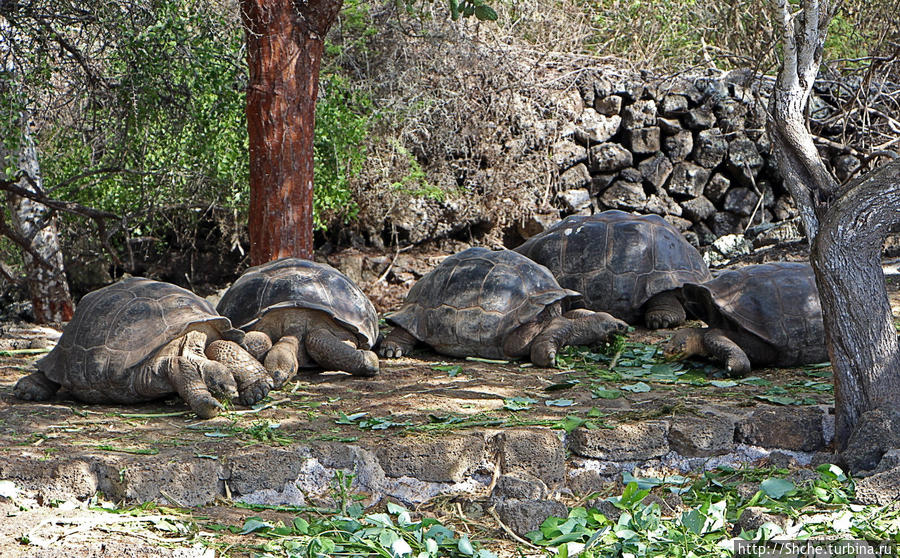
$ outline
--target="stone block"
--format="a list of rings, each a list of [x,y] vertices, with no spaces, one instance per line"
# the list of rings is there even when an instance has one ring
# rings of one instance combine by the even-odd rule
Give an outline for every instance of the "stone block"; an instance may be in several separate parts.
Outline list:
[[[848,466],[851,473],[874,470],[887,452],[892,449],[900,448],[900,411],[878,409],[863,413],[858,420],[856,427],[851,434],[846,447],[841,456]]]
[[[385,444],[377,448],[375,452],[379,462],[386,475],[390,477],[412,477],[422,481],[439,482],[460,482],[464,480],[469,469],[481,462],[484,450],[484,438],[479,435],[449,435],[435,438],[414,437],[392,438]]]
[[[707,223],[714,236],[717,238],[742,232],[747,218],[743,218],[733,213],[721,211],[711,216]]]
[[[607,173],[620,170],[631,166],[633,161],[633,155],[629,150],[616,143],[601,143],[590,148],[590,158],[592,170],[601,173]]]
[[[664,138],[663,143],[663,150],[673,163],[683,162],[689,156],[693,149],[693,136],[691,132],[687,130],[683,130]]]
[[[621,110],[623,102],[622,97],[617,95],[608,95],[603,97],[596,97],[594,103],[595,110],[599,113],[607,116],[618,115]]]
[[[177,502],[179,506],[190,507],[201,506],[213,503],[220,493],[221,464],[214,460],[204,459],[183,459],[169,460],[157,454],[153,460],[137,457],[120,459],[102,480],[99,488],[111,499],[138,503],[149,502],[166,503]],[[229,485],[233,490],[235,485],[229,481]]]
[[[643,182],[643,174],[637,169],[633,167],[627,167],[629,168],[622,169],[619,173],[619,178],[628,182],[639,183]]]
[[[580,121],[576,127],[575,136],[576,140],[585,145],[590,145],[607,141],[618,132],[623,119],[618,115],[607,116],[599,113],[594,108],[588,108],[581,114]]]
[[[670,448],[685,457],[705,457],[724,454],[732,450],[734,445],[735,422],[729,419],[708,419],[679,417],[677,420],[673,421],[669,429],[668,440]]]
[[[885,506],[894,504],[900,500],[900,467],[896,467],[885,471],[877,473],[855,481],[855,488],[856,500],[860,503],[867,505],[878,506]]]
[[[660,142],[661,135],[659,127],[653,126],[649,127],[626,130],[625,137],[627,143],[634,154],[649,154],[659,151],[661,147]]]
[[[706,185],[704,192],[705,197],[715,204],[719,204],[730,187],[731,183],[729,179],[719,173],[714,173]]]
[[[529,532],[539,529],[541,525],[549,516],[566,517],[568,513],[567,507],[560,502],[549,500],[525,500],[509,499],[497,504],[495,509],[502,522],[517,534],[522,536]]]
[[[585,148],[572,141],[566,140],[562,140],[551,146],[551,159],[558,169],[562,171],[566,170],[579,163],[587,161],[588,153]]]
[[[727,167],[732,174],[738,178],[739,182],[749,186],[758,173],[764,162],[762,156],[760,155],[754,142],[745,136],[738,136],[729,143],[726,161]]]
[[[707,106],[703,106],[688,110],[686,115],[683,116],[684,125],[688,128],[694,130],[699,130],[711,128],[715,125],[715,117],[713,111]]]
[[[702,195],[680,203],[682,210],[682,215],[693,222],[699,222],[704,221],[716,212],[716,209],[712,202]]]
[[[604,191],[597,200],[606,207],[611,208],[627,210],[640,210],[644,208],[647,201],[647,197],[641,184],[622,180],[617,180]]]
[[[542,499],[546,498],[548,494],[548,487],[543,481],[526,473],[520,472],[506,473],[499,476],[491,494],[491,500],[500,501],[508,499],[529,500]]]
[[[494,439],[503,473],[522,472],[532,475],[552,487],[564,480],[566,467],[564,446],[562,442],[553,431],[546,429],[517,429],[506,431],[497,435]]]
[[[723,209],[742,216],[750,216],[753,212],[759,200],[759,196],[748,188],[742,187],[738,187],[729,189],[723,200]]]
[[[666,190],[671,194],[689,198],[694,198],[702,195],[710,174],[709,170],[692,163],[685,162],[681,162],[675,165],[672,173],[666,186]]]
[[[796,451],[812,452],[820,450],[825,447],[823,428],[823,410],[818,407],[796,406],[783,407],[760,407],[737,423],[736,441],[766,448],[777,448]]]
[[[571,213],[577,212],[590,206],[591,204],[591,198],[589,190],[585,188],[577,188],[575,189],[563,190],[556,195],[561,202],[566,210]]]
[[[560,174],[559,181],[560,189],[566,190],[570,189],[587,187],[591,182],[591,178],[590,173],[587,167],[584,163],[579,163]]]
[[[667,423],[658,421],[646,421],[638,423],[617,425],[614,429],[594,429],[578,428],[569,435],[569,448],[574,454],[584,457],[610,461],[640,461],[660,457],[669,452],[667,437]]]
[[[660,128],[662,133],[667,136],[670,136],[678,133],[684,130],[680,122],[674,118],[669,118],[657,117],[657,124]]]
[[[638,169],[641,173],[643,180],[652,186],[656,192],[661,191],[666,181],[674,168],[672,162],[661,152],[657,152],[653,155],[638,164]]]
[[[644,209],[645,211],[665,216],[666,215],[680,216],[683,212],[681,206],[674,200],[662,189],[658,194],[651,194],[647,199]]]
[[[630,105],[625,107],[622,111],[622,124],[628,130],[632,130],[645,127],[656,126],[657,107],[655,101],[651,100],[639,100]]]
[[[665,95],[661,102],[660,111],[664,116],[676,116],[684,114],[688,111],[689,104],[686,96],[675,94]]]
[[[722,162],[726,155],[729,146],[720,129],[715,128],[705,130],[701,130],[697,135],[697,140],[694,147],[693,162],[706,168],[714,168]]]

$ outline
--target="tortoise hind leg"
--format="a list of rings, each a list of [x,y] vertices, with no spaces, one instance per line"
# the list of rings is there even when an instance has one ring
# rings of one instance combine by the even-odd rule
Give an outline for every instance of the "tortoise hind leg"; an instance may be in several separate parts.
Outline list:
[[[350,334],[338,334],[325,328],[320,327],[312,330],[307,333],[305,344],[310,357],[327,370],[336,370],[349,372],[354,375],[370,377],[376,375],[380,369],[377,355],[371,351],[358,349]]]
[[[678,299],[674,291],[667,291],[658,294],[652,297],[645,303],[644,318],[645,323],[648,328],[653,329],[668,328],[677,326],[683,323],[686,319],[686,314],[684,308]]]
[[[27,376],[20,378],[15,385],[13,392],[14,396],[20,399],[30,401],[43,401],[51,399],[60,388],[60,384],[52,381],[42,371],[37,371]]]

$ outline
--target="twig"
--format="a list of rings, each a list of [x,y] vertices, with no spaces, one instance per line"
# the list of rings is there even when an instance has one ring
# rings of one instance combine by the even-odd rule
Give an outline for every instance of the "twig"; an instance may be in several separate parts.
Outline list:
[[[755,178],[745,160],[744,165],[744,170],[747,172],[750,179],[753,190],[758,196],[758,200],[743,231],[744,235],[747,232],[752,224],[756,214],[763,203],[764,199],[763,194],[759,190],[756,184]],[[762,224],[762,217],[761,222]]]
[[[168,501],[173,505],[179,508],[184,508],[188,507],[178,501],[172,496],[165,491],[164,489],[160,488],[159,493]]]
[[[507,526],[500,518],[496,511],[494,506],[491,506],[487,511],[494,519],[502,529],[505,532],[512,538],[521,544],[533,549],[539,549],[539,547],[520,537]]]
[[[464,360],[483,363],[494,364],[510,364],[510,360],[490,359],[478,357],[467,356]]]
[[[273,401],[264,405],[260,407],[246,410],[233,411],[229,414],[236,414],[240,415],[257,413],[263,410],[274,407],[282,403],[290,402],[292,400],[289,398],[284,398],[279,400]]]

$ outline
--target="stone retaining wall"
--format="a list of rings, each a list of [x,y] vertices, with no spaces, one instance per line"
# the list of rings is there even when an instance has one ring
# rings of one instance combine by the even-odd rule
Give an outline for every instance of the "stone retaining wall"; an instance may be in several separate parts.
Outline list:
[[[763,457],[806,465],[825,449],[833,430],[833,419],[824,407],[763,406],[738,411],[715,407],[687,416],[620,424],[612,429],[577,429],[570,433],[538,427],[453,433],[440,436],[409,436],[358,444],[320,442],[282,447],[262,446],[246,447],[222,439],[185,452],[171,448],[154,455],[112,455],[87,448],[68,450],[52,457],[33,447],[9,453],[0,462],[0,480],[13,481],[19,498],[43,505],[70,500],[87,500],[99,491],[111,500],[138,503],[148,502],[189,507],[209,505],[223,498],[255,504],[306,506],[328,499],[334,492],[334,475],[339,469],[352,476],[354,490],[369,495],[364,504],[372,505],[387,497],[414,506],[440,495],[453,495],[494,506],[501,520],[520,534],[536,529],[549,514],[566,515],[561,496],[584,496],[620,479],[623,471],[660,476],[671,472],[709,469],[724,464],[734,466]],[[821,453],[819,459],[827,462],[833,455]]]
[[[744,232],[746,228],[761,224],[753,232],[767,229],[766,224],[786,222],[795,223],[796,209],[781,180],[765,128],[767,98],[772,82],[753,79],[751,73],[739,71],[707,77],[683,78],[658,82],[635,79],[596,77],[580,82],[575,118],[551,147],[551,156],[558,172],[556,202],[564,214],[583,213],[613,209],[659,214],[678,227],[694,245],[706,245],[725,235]],[[860,168],[861,161],[840,148],[819,149],[841,181]],[[819,117],[838,114],[837,100],[823,85],[810,102]],[[769,242],[800,237],[796,223]],[[834,134],[835,144],[839,143],[839,125],[813,130],[820,135]],[[524,225],[522,236],[533,234],[538,227]]]

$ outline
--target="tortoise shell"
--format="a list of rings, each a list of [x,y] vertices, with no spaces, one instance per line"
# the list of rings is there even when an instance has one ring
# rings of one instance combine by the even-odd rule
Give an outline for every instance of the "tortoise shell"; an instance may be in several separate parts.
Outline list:
[[[775,262],[746,266],[717,274],[716,278],[701,284],[687,283],[681,288],[685,309],[691,315],[704,321],[712,328],[746,332],[776,348],[779,355],[778,362],[784,364],[828,361],[822,311],[813,270],[809,263],[789,262]]]
[[[578,294],[561,287],[547,268],[509,250],[494,251],[481,247],[473,247],[448,257],[412,286],[401,309],[386,316],[387,321],[393,325],[402,327],[417,339],[432,346],[438,352],[452,356],[480,356],[490,358],[503,358],[502,345],[506,335],[521,325],[533,320],[550,304]]]
[[[51,380],[60,384],[84,401],[130,403],[153,398],[136,393],[134,368],[141,365],[161,348],[199,324],[211,326],[225,338],[239,342],[243,336],[242,332],[233,329],[228,319],[219,315],[208,301],[187,290],[172,284],[133,276],[85,295],[79,303],[72,319],[65,327],[58,343],[52,351],[37,363],[37,368]]]
[[[571,308],[583,307],[597,311],[605,311],[632,324],[640,320],[644,303],[656,294],[676,288],[687,282],[700,283],[711,278],[708,268],[700,254],[673,226],[657,215],[635,215],[616,210],[611,210],[589,216],[570,216],[543,232],[530,238],[514,250],[549,268],[562,287],[577,291],[582,295],[569,303]]]
[[[296,258],[283,258],[247,269],[225,293],[217,306],[219,313],[229,318],[236,327],[246,330],[267,313],[275,309],[292,308],[316,310],[325,313],[356,336],[360,349],[370,349],[378,338],[378,318],[374,306],[360,288],[346,276],[327,264]]]

